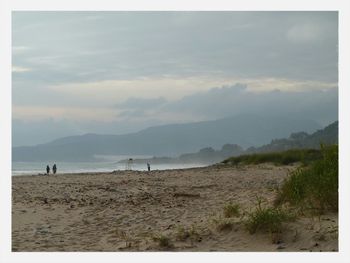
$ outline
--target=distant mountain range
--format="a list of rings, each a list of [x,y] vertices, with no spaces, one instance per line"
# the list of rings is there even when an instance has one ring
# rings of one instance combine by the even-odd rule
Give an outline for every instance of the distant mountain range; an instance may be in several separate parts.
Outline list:
[[[271,143],[262,146],[257,148],[253,147],[248,148],[245,153],[272,152],[278,151],[282,151],[290,149],[308,148],[315,149],[319,149],[321,144],[331,145],[332,144],[338,144],[338,122],[337,120],[323,129],[321,129],[309,135],[309,134],[305,132],[301,132],[293,133],[288,138],[284,139],[275,139],[271,141]]]
[[[94,155],[142,155],[165,156],[176,156],[183,153],[195,152],[202,148],[209,146],[219,148],[223,145],[229,143],[239,144],[243,148],[266,144],[273,139],[287,137],[290,133],[298,131],[313,132],[321,127],[316,122],[309,120],[298,120],[285,117],[265,117],[254,115],[239,115],[234,117],[210,121],[182,124],[177,124],[158,126],[145,129],[135,133],[120,135],[109,135],[89,134],[61,138],[48,143],[34,146],[18,147],[13,147],[12,152],[12,161],[88,161],[95,160]]]
[[[137,159],[132,161],[136,163],[144,164],[148,162],[152,164],[159,164],[190,163],[211,164],[220,162],[230,157],[246,154],[249,154],[265,152],[276,152],[291,149],[298,149],[303,148],[316,149],[320,148],[321,143],[327,145],[338,144],[338,121],[337,121],[311,134],[303,132],[292,133],[287,139],[275,139],[271,141],[271,143],[258,147],[251,147],[246,150],[244,150],[240,145],[224,144],[220,150],[214,150],[213,148],[209,147],[204,148],[195,153],[182,154],[178,157],[173,158],[165,157],[155,157],[147,159]],[[128,160],[122,160],[120,163],[126,162]]]

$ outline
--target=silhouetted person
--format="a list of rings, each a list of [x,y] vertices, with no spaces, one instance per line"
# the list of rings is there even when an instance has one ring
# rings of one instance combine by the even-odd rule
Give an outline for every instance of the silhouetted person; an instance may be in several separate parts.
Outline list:
[[[47,174],[51,173],[50,172],[50,168],[49,165],[47,165],[46,170]]]
[[[150,171],[150,164],[148,162],[147,165],[148,171]]]
[[[55,163],[52,168],[53,170],[53,174],[56,174],[57,168]]]

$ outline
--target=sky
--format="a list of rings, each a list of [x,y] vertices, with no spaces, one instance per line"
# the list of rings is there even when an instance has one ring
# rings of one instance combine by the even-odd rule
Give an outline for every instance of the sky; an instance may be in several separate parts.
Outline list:
[[[313,119],[325,126],[338,118],[338,12],[160,12],[37,12],[17,11],[12,13],[12,96],[13,146],[28,145],[45,142],[59,137],[92,132],[119,134],[138,131],[149,126],[216,119],[244,113],[276,114]]]

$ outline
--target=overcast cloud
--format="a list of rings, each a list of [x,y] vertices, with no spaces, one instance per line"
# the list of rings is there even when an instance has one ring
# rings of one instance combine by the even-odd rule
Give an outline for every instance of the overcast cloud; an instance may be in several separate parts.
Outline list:
[[[13,61],[13,117],[17,123],[40,126],[49,120],[59,123],[64,123],[63,134],[71,132],[77,133],[93,131],[97,121],[105,132],[127,132],[153,125],[172,122],[182,122],[218,118],[257,110],[266,114],[276,111],[272,104],[284,108],[281,113],[293,112],[293,100],[302,101],[304,106],[298,107],[299,115],[316,119],[323,124],[334,117],[334,110],[328,113],[320,108],[323,102],[323,109],[337,109],[338,55],[338,12],[18,12],[13,13],[12,29]],[[115,128],[116,123],[123,127]]]

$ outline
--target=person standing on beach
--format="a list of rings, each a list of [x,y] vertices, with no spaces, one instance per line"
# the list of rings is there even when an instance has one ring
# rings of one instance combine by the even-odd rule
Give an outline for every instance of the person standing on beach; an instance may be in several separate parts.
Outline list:
[[[56,174],[57,169],[56,164],[54,164],[52,170],[53,168],[53,174]]]
[[[148,162],[147,165],[148,171],[150,171],[150,164]]]
[[[50,172],[50,168],[48,164],[46,168],[47,176]]]

